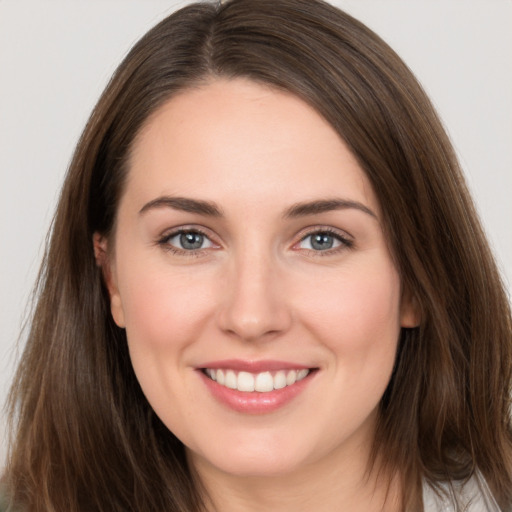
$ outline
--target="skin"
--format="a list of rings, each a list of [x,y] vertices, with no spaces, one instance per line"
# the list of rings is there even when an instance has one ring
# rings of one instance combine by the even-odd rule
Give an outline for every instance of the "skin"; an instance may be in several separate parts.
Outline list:
[[[382,227],[380,208],[369,181],[339,136],[323,118],[297,97],[244,80],[211,80],[208,84],[178,94],[151,116],[134,143],[126,187],[120,203],[114,239],[110,243],[96,233],[94,240],[99,263],[104,267],[114,321],[126,330],[133,367],[148,401],[168,428],[186,445],[190,464],[210,494],[212,510],[233,511],[340,510],[362,511],[383,510],[388,480],[365,474],[375,427],[377,407],[391,376],[401,327],[414,327],[418,320],[414,305],[405,298]],[[209,361],[235,358],[251,361],[280,360],[318,369],[300,394],[284,406],[269,414],[243,414],[213,399],[197,369]],[[165,196],[214,202],[222,215],[213,216],[150,202]],[[285,215],[295,204],[336,198],[351,202],[352,206],[293,216]],[[180,236],[170,236],[178,228],[199,229],[207,235],[199,251],[180,248]],[[333,247],[324,251],[312,248],[310,234],[334,231]],[[398,510],[397,489],[391,485],[385,510]]]

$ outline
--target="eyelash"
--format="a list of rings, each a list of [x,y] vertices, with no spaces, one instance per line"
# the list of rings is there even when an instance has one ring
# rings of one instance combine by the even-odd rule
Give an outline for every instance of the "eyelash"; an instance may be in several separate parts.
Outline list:
[[[170,244],[169,241],[176,236],[187,234],[198,234],[210,241],[213,245],[217,245],[211,241],[211,237],[204,231],[199,228],[181,228],[166,234],[159,239],[158,238],[157,244],[167,251],[180,256],[198,257],[203,256],[208,248],[193,250],[189,250],[181,249]]]
[[[305,233],[301,237],[293,246],[294,247],[311,237],[319,234],[331,236],[341,244],[337,247],[324,250],[302,249],[310,255],[323,257],[339,253],[344,250],[354,248],[354,241],[343,235],[338,231],[331,228],[323,227],[315,227],[310,229]],[[184,234],[199,234],[209,241],[214,245],[219,245],[214,243],[206,232],[199,228],[181,228],[166,234],[157,240],[157,244],[165,250],[177,255],[192,257],[196,257],[203,256],[209,247],[201,249],[190,249],[192,250],[181,249],[169,243],[171,239]]]
[[[296,246],[310,237],[320,234],[331,236],[341,244],[338,247],[324,250],[303,249],[310,255],[322,257],[331,256],[348,249],[352,249],[354,246],[354,241],[338,231],[331,228],[317,226],[319,227],[310,228],[300,239],[294,246]]]

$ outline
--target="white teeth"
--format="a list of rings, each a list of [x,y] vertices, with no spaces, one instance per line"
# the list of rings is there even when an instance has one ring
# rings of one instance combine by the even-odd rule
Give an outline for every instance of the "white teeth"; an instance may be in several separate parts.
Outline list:
[[[256,377],[254,389],[259,392],[266,392],[274,390],[274,380],[270,372],[258,373]]]
[[[308,369],[300,369],[297,374],[297,379],[295,380],[299,381],[303,379],[308,375],[309,371]]]
[[[254,374],[244,371],[236,372],[230,369],[226,370],[206,368],[204,372],[207,376],[221,385],[244,392],[268,392],[289,386],[303,379],[310,373],[310,369],[292,370],[280,370],[273,374],[269,371]]]
[[[282,389],[282,388],[286,387],[287,383],[286,379],[286,375],[284,371],[278,371],[275,375],[273,381],[274,379],[274,389]]]
[[[232,370],[228,370],[225,374],[225,381],[224,385],[229,388],[233,389],[237,389],[237,377],[234,371]]]
[[[254,376],[250,373],[246,372],[240,372],[238,375],[238,384],[237,389],[240,391],[251,392],[255,390],[255,380]]]
[[[288,372],[286,378],[286,383],[287,385],[291,385],[294,384],[297,378],[297,371],[292,370]]]

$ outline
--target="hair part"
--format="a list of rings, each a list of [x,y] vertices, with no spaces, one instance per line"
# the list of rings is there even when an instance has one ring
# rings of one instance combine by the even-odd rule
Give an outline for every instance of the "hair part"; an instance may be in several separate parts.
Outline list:
[[[387,474],[399,475],[405,509],[422,510],[421,485],[424,479],[435,487],[439,482],[469,479],[476,471],[484,477],[499,504],[506,509],[512,505],[510,401],[511,363],[511,317],[509,303],[449,140],[428,98],[403,62],[379,37],[353,18],[324,2],[309,0],[234,0],[215,4],[200,3],[187,6],[160,22],[136,44],[117,70],[95,108],[76,149],[66,177],[36,289],[36,308],[10,399],[14,436],[5,479],[12,500],[34,511],[196,511],[204,508],[198,483],[188,467],[183,446],[159,420],[144,397],[131,366],[124,332],[115,325],[109,311],[109,299],[93,252],[92,235],[114,236],[117,208],[124,189],[133,141],[153,113],[177,93],[216,78],[245,78],[295,94],[314,107],[329,122],[352,151],[371,182],[383,210],[384,228],[405,289],[413,295],[421,310],[421,327],[403,330],[392,379],[381,402],[372,460]]]

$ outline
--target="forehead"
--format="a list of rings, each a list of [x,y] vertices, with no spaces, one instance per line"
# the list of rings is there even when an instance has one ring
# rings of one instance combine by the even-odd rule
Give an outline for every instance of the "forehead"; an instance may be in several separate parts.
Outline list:
[[[218,79],[201,86],[183,91],[168,101],[149,118],[134,142],[130,159],[127,193],[136,192],[141,201],[150,200],[152,195],[172,194],[182,195],[199,194],[216,201],[231,200],[268,202],[273,197],[277,202],[315,199],[319,196],[348,195],[378,210],[377,202],[367,178],[353,155],[332,126],[310,106],[295,95],[242,79],[226,80]]]

